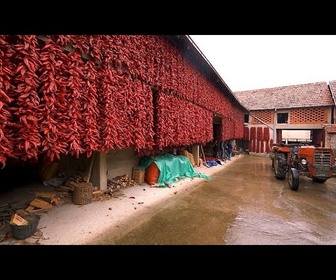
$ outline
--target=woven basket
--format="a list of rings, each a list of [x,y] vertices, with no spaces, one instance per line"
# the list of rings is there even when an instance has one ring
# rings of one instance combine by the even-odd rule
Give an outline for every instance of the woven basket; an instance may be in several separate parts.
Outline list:
[[[93,187],[91,183],[77,183],[77,184],[74,188],[72,198],[73,203],[79,205],[83,205],[88,204],[92,202],[92,197],[93,197],[92,193],[93,191]]]

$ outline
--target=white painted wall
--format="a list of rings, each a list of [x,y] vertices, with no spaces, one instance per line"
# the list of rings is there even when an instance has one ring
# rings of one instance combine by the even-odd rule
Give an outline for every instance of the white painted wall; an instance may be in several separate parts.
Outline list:
[[[287,141],[285,140],[292,141],[310,141],[310,130],[282,130],[282,137],[283,141]]]

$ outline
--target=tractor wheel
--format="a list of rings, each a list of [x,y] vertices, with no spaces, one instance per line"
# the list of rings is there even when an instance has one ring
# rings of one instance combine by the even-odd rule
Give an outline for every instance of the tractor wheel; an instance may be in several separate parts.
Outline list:
[[[286,171],[285,166],[279,163],[279,162],[281,159],[277,157],[275,159],[274,157],[273,164],[274,168],[275,178],[279,180],[284,180],[286,175]]]
[[[298,190],[299,186],[299,174],[297,169],[295,168],[290,168],[289,172],[288,173],[288,183],[291,190],[296,191]]]
[[[312,179],[313,181],[318,183],[322,183],[326,182],[326,179],[321,179],[314,177]]]

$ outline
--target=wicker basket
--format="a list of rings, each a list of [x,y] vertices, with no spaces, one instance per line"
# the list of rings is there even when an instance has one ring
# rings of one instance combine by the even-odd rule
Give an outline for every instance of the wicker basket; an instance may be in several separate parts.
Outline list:
[[[93,187],[91,183],[77,183],[75,187],[73,192],[72,199],[73,203],[79,205],[83,205],[88,204],[92,202],[92,197],[93,197],[92,193],[93,191]]]
[[[132,174],[132,179],[133,179],[135,183],[140,184],[144,183],[145,171],[146,170],[139,167],[133,167]]]

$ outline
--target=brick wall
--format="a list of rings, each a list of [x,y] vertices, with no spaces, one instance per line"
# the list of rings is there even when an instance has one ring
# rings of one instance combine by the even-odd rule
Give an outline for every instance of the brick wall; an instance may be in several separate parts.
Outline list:
[[[326,108],[321,107],[319,108],[310,108],[294,109],[290,111],[290,118],[289,123],[292,124],[323,124],[328,122],[328,109]]]
[[[330,107],[316,107],[314,108],[303,108],[297,109],[283,110],[280,112],[289,112],[289,124],[325,124],[331,122],[328,118],[330,110]],[[251,122],[252,125],[260,124],[260,120],[270,125],[274,124],[274,120],[275,112],[274,110],[260,110],[251,112],[252,115]]]

